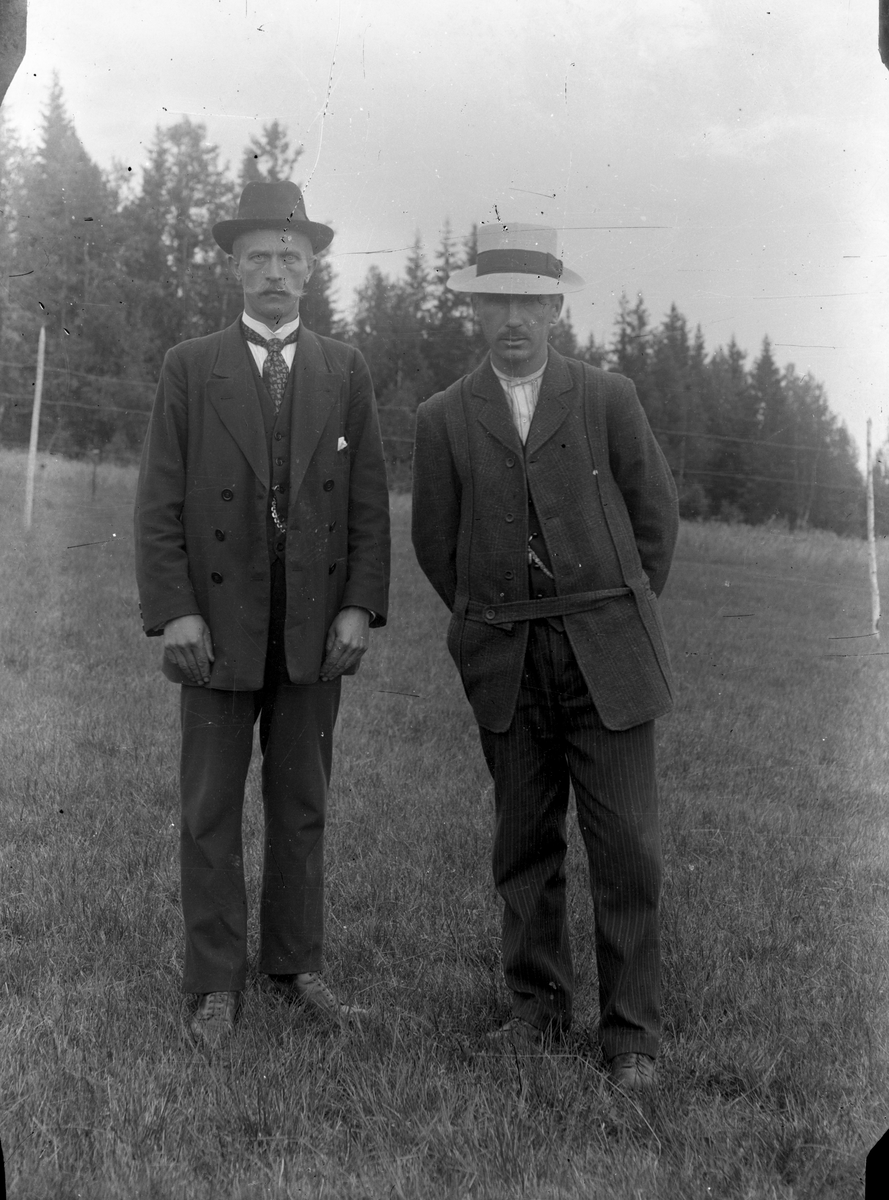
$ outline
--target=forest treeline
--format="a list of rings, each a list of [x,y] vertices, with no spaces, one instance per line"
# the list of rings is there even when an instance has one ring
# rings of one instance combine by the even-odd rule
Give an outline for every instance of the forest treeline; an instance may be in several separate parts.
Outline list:
[[[8,124],[0,124],[0,261],[8,286],[0,290],[0,444],[25,445],[29,435],[38,330],[46,325],[47,351],[40,447],[60,453],[134,459],[140,447],[164,351],[179,341],[221,328],[238,314],[242,295],[210,233],[213,223],[234,213],[242,186],[250,180],[296,178],[300,149],[291,147],[286,129],[275,120],[245,147],[236,174],[228,171],[202,125],[187,118],[157,130],[141,173],[119,161],[104,171],[86,154],[54,80],[36,148],[25,147]],[[821,383],[789,366],[779,371],[767,337],[753,359],[734,342],[708,352],[699,328],[692,330],[675,305],[656,325],[640,296],[621,299],[608,340],[579,343],[566,309],[551,340],[561,352],[630,376],[673,470],[685,517],[820,527],[860,537],[864,528],[864,483],[849,434],[831,411]],[[407,484],[415,413],[418,402],[474,367],[483,353],[466,299],[443,286],[450,271],[474,261],[475,231],[456,237],[446,223],[439,246],[427,255],[419,234],[398,279],[371,267],[348,314],[335,311],[331,263],[322,257],[301,308],[308,327],[358,344],[372,368],[393,482]],[[889,534],[889,484],[878,477],[878,527]]]

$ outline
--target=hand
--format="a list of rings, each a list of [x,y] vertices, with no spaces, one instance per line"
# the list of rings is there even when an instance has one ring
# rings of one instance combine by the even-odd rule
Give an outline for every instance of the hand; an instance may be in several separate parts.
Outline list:
[[[321,667],[320,677],[322,681],[329,681],[345,673],[354,673],[358,668],[361,658],[366,651],[368,643],[370,614],[367,610],[357,607],[346,607],[341,610],[333,621],[328,633],[325,646],[325,659]]]
[[[173,619],[163,627],[164,656],[179,669],[190,684],[197,686],[206,685],[210,678],[210,665],[214,660],[211,635],[208,626],[200,615],[192,614]]]

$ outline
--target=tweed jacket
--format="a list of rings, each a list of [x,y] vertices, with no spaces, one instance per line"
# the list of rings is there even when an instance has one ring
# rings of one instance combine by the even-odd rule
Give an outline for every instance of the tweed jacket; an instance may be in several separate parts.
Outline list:
[[[479,725],[498,732],[508,728],[514,711],[525,655],[529,616],[559,615],[602,722],[611,729],[625,729],[667,713],[672,705],[671,671],[656,596],[665,586],[678,529],[678,505],[672,475],[629,380],[550,351],[526,445],[522,445],[500,384],[487,360],[475,371],[419,406],[414,464],[412,537],[419,564],[452,613],[447,641]],[[528,492],[535,506],[555,579],[557,600],[528,602]]]
[[[149,636],[161,634],[166,621],[198,612],[209,625],[215,654],[209,687],[226,690],[259,690],[263,684],[270,609],[270,569],[266,525],[270,499],[270,461],[259,396],[238,320],[227,329],[174,347],[166,355],[142,456],[135,512],[136,564],[144,630]],[[362,355],[347,345],[312,333],[302,326],[291,372],[294,381],[285,562],[287,597],[285,648],[288,671],[293,684],[317,682],[328,628],[340,608],[355,605],[371,610],[375,626],[386,621],[389,561],[388,489],[372,384]]]

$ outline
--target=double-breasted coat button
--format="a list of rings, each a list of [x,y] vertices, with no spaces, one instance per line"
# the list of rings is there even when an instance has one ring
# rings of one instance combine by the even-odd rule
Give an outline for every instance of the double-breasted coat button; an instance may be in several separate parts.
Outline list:
[[[323,491],[329,492],[334,489],[335,484],[333,479],[326,479],[323,484]]]
[[[505,517],[506,522],[510,523],[514,521],[514,514],[508,512]]]
[[[515,461],[514,457],[510,456],[511,457],[507,457],[506,462],[507,467],[511,468],[515,465]]]
[[[215,529],[215,539],[221,542],[225,540],[225,535],[224,531],[220,529]]]
[[[496,617],[496,612],[493,608],[489,608],[485,610],[484,616],[486,620],[491,621]]]
[[[234,494],[232,490],[228,488],[224,488],[221,493],[221,497],[223,501],[230,501],[234,499]]]
[[[505,572],[505,579],[510,580],[514,579],[514,572],[510,570],[510,571]]]
[[[212,582],[215,584],[221,584],[223,581],[223,576],[218,572],[212,572],[210,577]]]

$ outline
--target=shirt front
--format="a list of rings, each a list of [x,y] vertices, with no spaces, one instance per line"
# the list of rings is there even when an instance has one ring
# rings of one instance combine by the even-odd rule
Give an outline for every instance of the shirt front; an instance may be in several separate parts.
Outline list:
[[[282,341],[300,327],[300,320],[299,315],[292,321],[272,331],[266,325],[242,312],[241,318],[244,324],[265,339],[275,338]],[[247,343],[261,376],[263,368],[268,352],[264,347],[251,342]],[[292,366],[296,350],[296,343],[294,342],[281,348],[281,354],[289,371]]]
[[[500,382],[509,404],[513,419],[521,440],[525,445],[539,395],[541,381],[546,367],[546,362],[537,372],[525,377],[515,377],[504,374],[494,366],[492,361],[492,368]]]

